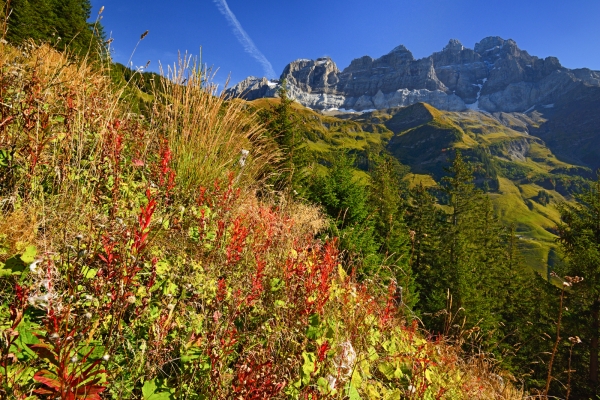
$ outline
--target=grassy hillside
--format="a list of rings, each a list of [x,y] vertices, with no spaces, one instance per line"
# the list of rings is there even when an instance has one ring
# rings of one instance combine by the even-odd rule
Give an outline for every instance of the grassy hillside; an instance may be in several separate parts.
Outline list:
[[[357,153],[385,148],[401,162],[411,168],[411,173],[404,178],[412,187],[421,182],[428,186],[435,186],[446,173],[445,169],[454,151],[459,150],[471,161],[479,165],[477,180],[481,187],[485,181],[490,190],[490,196],[501,220],[506,226],[515,225],[522,254],[533,269],[544,274],[548,266],[556,263],[556,249],[554,229],[560,218],[555,205],[562,201],[571,201],[570,193],[586,182],[582,177],[591,178],[590,170],[566,163],[558,159],[541,140],[522,131],[523,125],[544,122],[538,118],[524,116],[520,119],[508,114],[494,115],[472,111],[458,113],[441,111],[427,104],[421,103],[408,107],[353,114],[333,113],[319,113],[295,103],[294,110],[303,122],[306,135],[307,148],[319,158],[337,149],[343,149]],[[256,108],[267,108],[277,103],[279,99],[261,99],[250,103]],[[546,202],[538,198],[541,191],[550,196]],[[365,173],[358,173],[365,180]],[[324,173],[325,167],[319,166]]]
[[[295,398],[368,399],[424,398],[431,399],[510,399],[523,397],[484,354],[468,357],[460,350],[463,343],[429,339],[395,295],[395,287],[380,287],[376,282],[359,282],[347,269],[333,239],[323,242],[314,239],[325,223],[315,207],[267,190],[265,183],[281,155],[243,102],[224,100],[190,65],[181,65],[176,75],[165,78],[146,116],[122,100],[125,88],[114,84],[108,67],[76,63],[47,46],[18,49],[0,43],[0,269],[0,397],[26,399],[233,399]],[[362,122],[327,118],[299,108],[306,124],[314,128],[313,151],[328,151],[340,145],[358,149],[385,142],[391,135],[387,128]]]

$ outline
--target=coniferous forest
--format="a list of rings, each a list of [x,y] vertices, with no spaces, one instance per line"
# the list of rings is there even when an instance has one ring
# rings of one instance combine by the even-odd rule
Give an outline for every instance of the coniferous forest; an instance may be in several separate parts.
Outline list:
[[[506,224],[491,201],[500,168],[484,150],[451,149],[437,183],[413,182],[411,166],[405,165],[379,140],[358,148],[344,138],[329,142],[329,151],[314,146],[348,121],[337,118],[315,128],[321,117],[292,101],[284,83],[276,99],[250,102],[228,98],[210,83],[208,71],[185,58],[169,76],[136,71],[112,62],[99,17],[90,15],[90,0],[2,0],[4,28],[0,59],[0,398],[29,399],[493,399],[548,398],[595,399],[600,393],[598,364],[600,329],[600,179],[574,178],[567,199],[556,204],[560,219],[553,231],[558,251],[554,261],[541,273],[527,263],[516,224]],[[535,201],[545,205],[553,201],[547,191],[540,190]]]

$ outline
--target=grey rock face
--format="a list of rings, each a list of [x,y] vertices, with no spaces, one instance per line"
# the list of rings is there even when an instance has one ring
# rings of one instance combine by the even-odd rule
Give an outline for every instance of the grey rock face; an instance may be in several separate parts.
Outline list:
[[[270,81],[266,78],[259,78],[250,76],[236,85],[226,90],[227,96],[243,98],[247,100],[254,100],[260,98],[271,97],[275,97],[280,83],[275,83]]]
[[[499,37],[488,37],[476,44],[473,49],[466,48],[457,40],[451,40],[442,50],[422,59],[415,60],[411,52],[402,44],[378,59],[365,56],[354,60],[342,72],[330,58],[320,58],[316,60],[297,60],[287,65],[282,74],[279,82],[286,80],[290,96],[306,106],[316,109],[340,108],[360,110],[388,108],[409,105],[419,102],[426,102],[440,109],[452,111],[471,109],[492,112],[523,112],[535,106],[551,105],[582,82],[589,86],[600,86],[600,72],[587,69],[570,70],[563,67],[555,57],[539,59],[520,49],[513,40],[506,40]],[[249,99],[276,96],[278,83],[251,77],[228,90],[228,94]]]

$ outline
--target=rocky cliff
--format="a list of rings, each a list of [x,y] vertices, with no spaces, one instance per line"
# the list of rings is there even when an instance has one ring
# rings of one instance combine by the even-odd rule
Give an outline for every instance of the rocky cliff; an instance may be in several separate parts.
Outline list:
[[[428,103],[439,109],[451,111],[460,111],[470,109],[492,112],[526,112],[533,107],[549,106],[580,90],[581,85],[600,87],[600,72],[587,69],[571,70],[563,67],[555,56],[541,59],[521,50],[513,40],[505,40],[499,37],[488,37],[476,44],[473,49],[465,48],[458,40],[451,40],[442,50],[422,59],[415,59],[409,50],[401,45],[382,57],[376,59],[366,56],[353,60],[347,68],[340,70],[330,57],[314,60],[301,59],[288,64],[277,82],[251,77],[228,90],[228,94],[251,100],[264,97],[275,97],[280,83],[286,81],[290,96],[307,107],[321,110],[334,108],[359,111],[406,106],[420,102]]]

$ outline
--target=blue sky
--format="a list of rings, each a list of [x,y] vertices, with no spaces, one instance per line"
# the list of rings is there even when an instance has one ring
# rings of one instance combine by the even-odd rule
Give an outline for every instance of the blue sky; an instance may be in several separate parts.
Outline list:
[[[163,65],[175,63],[178,51],[187,51],[197,56],[202,48],[204,62],[218,69],[216,81],[222,83],[230,76],[233,84],[250,75],[264,76],[270,64],[278,77],[287,63],[295,59],[330,56],[342,70],[355,58],[367,55],[377,58],[402,43],[419,59],[443,48],[452,37],[471,48],[486,35],[514,39],[521,48],[538,57],[557,56],[564,66],[571,68],[586,67],[600,71],[600,1],[596,0],[484,0],[362,0],[137,0],[92,0],[94,18],[100,6],[105,6],[102,22],[107,33],[113,37],[114,60],[126,64],[141,34],[147,29],[151,32],[140,44],[132,58],[133,65],[144,65],[150,59],[150,69],[157,70],[159,60]],[[254,56],[247,52],[231,22],[222,12],[224,1],[255,46]]]

